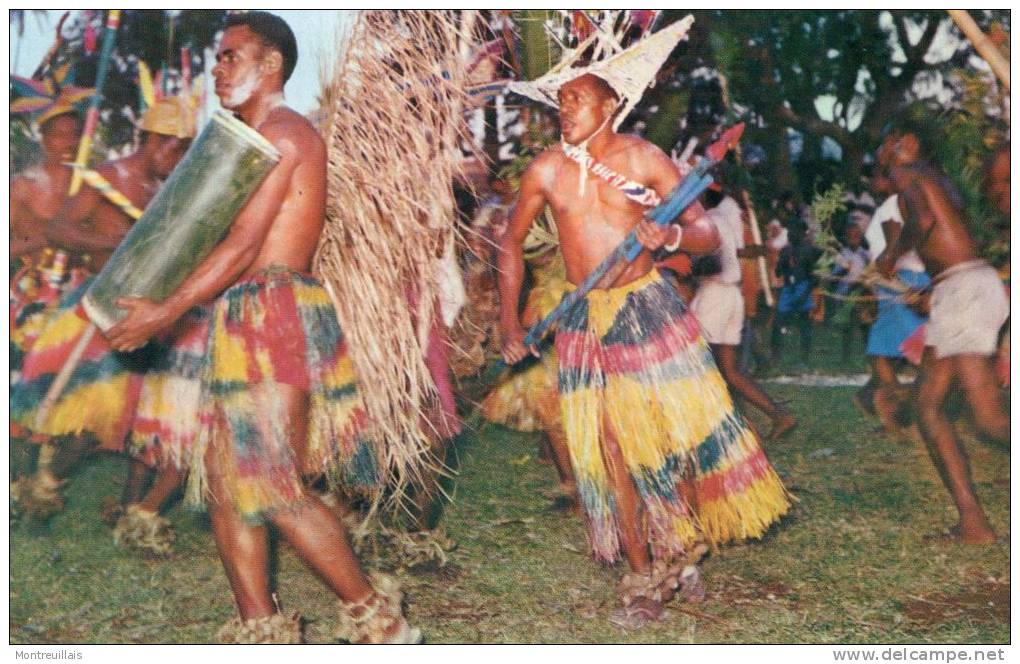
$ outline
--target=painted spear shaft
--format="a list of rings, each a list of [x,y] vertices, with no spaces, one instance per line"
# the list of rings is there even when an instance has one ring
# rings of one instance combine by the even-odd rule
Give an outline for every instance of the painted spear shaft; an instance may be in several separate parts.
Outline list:
[[[34,422],[34,427],[37,432],[43,427],[53,406],[62,394],[72,375],[81,362],[85,351],[98,329],[95,324],[89,324],[68,356],[46,393],[40,405],[36,411],[36,416]]]
[[[523,342],[527,346],[537,344],[544,336],[548,329],[598,285],[606,275],[621,263],[630,263],[640,254],[642,246],[637,238],[636,231],[631,231],[628,235],[585,279],[575,290],[566,294],[558,305],[542,320],[530,329]],[[669,196],[667,200],[646,214],[646,218],[660,225],[665,225],[674,219],[696,199],[713,181],[710,176],[699,174],[697,170],[707,170],[708,160],[702,160],[695,169]]]
[[[719,141],[706,151],[707,157],[701,159],[687,176],[669,195],[663,202],[646,213],[645,218],[660,225],[666,225],[675,219],[701,195],[714,181],[707,171],[722,159],[729,147],[736,145],[743,130],[742,122],[728,130]],[[575,290],[565,295],[557,307],[542,320],[530,329],[523,341],[526,346],[537,344],[552,325],[597,286],[603,278],[621,262],[632,262],[640,253],[642,248],[635,230],[630,232],[625,240],[615,248]]]
[[[108,73],[117,30],[120,20],[121,10],[109,10],[105,26],[103,42],[100,55],[94,93],[91,99],[82,136],[79,144],[75,164],[79,167],[74,170],[68,195],[73,196],[79,192],[82,182],[80,169],[86,167],[92,148],[95,133],[98,124],[100,105],[102,98],[102,90]]]

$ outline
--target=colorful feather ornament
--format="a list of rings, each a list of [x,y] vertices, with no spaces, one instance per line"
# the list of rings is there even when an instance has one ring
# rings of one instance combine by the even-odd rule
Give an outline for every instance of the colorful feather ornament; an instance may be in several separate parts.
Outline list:
[[[71,63],[65,63],[50,75],[40,80],[11,75],[11,93],[16,99],[10,103],[10,113],[15,114],[27,113],[31,115],[33,123],[40,126],[50,119],[62,114],[75,112],[78,104],[84,101],[95,91],[91,88],[82,88],[74,85],[71,74]]]

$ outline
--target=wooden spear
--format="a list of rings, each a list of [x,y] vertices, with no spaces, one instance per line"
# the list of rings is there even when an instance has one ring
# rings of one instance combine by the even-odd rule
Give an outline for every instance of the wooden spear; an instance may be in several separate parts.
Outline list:
[[[36,416],[34,420],[34,428],[37,432],[43,427],[50,411],[63,392],[73,373],[80,363],[86,349],[97,331],[95,324],[89,324],[68,356],[47,392],[36,412]]]
[[[992,41],[983,32],[966,10],[947,10],[947,12],[959,28],[970,41],[978,53],[989,65],[999,80],[1005,87],[1008,93],[1010,89],[1010,64]]]

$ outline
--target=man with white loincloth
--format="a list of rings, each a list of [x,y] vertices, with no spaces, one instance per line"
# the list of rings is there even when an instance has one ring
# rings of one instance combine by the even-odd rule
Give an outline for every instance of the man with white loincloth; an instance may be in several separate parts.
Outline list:
[[[1009,304],[996,271],[977,255],[977,248],[966,227],[961,198],[946,177],[922,159],[922,127],[905,124],[888,135],[878,152],[878,161],[893,190],[899,193],[899,209],[905,223],[897,241],[878,258],[877,266],[886,277],[894,275],[898,259],[914,248],[933,277],[930,314],[922,365],[922,374],[916,401],[919,428],[956,504],[960,519],[949,536],[965,543],[984,544],[996,542],[996,535],[976,496],[970,477],[967,460],[942,405],[955,380],[962,386],[980,431],[1002,442],[1009,441],[1009,418],[1003,407],[991,360],[996,350],[998,333],[1009,314]]]
[[[705,202],[712,207],[704,215],[718,230],[720,241],[719,249],[714,253],[719,257],[720,271],[700,279],[699,286],[691,307],[701,326],[703,335],[710,345],[720,371],[729,386],[770,418],[774,424],[767,440],[777,440],[791,430],[798,422],[792,414],[778,405],[749,377],[740,371],[737,355],[745,316],[744,300],[741,290],[741,271],[739,258],[763,255],[763,248],[759,246],[748,248],[744,246],[742,210],[732,197],[710,190],[705,193]]]

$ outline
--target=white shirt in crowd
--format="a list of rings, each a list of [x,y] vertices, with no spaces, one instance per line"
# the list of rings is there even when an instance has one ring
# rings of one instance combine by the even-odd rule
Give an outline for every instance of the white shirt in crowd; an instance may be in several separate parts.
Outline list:
[[[715,207],[707,211],[705,215],[717,228],[720,238],[720,245],[716,252],[720,259],[721,271],[707,278],[708,280],[721,282],[729,284],[738,284],[741,280],[741,271],[737,251],[745,247],[741,209],[734,199],[727,196]]]
[[[898,195],[892,195],[883,202],[876,210],[865,232],[865,237],[868,243],[872,263],[879,257],[886,247],[885,237],[882,228],[882,224],[887,221],[892,221],[902,226],[904,223],[898,205]],[[916,272],[925,272],[925,266],[916,252],[912,250],[902,256],[896,263],[896,270],[904,269]]]
[[[772,219],[767,226],[767,230],[769,237],[765,240],[765,245],[770,249],[778,252],[789,243],[788,238],[788,231],[778,219]]]

